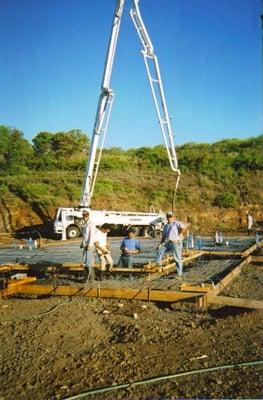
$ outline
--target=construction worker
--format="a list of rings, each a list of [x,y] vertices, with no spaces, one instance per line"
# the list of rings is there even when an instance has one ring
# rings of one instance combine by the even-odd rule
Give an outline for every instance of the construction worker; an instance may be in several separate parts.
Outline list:
[[[248,211],[247,214],[247,227],[248,235],[251,235],[252,231],[253,221],[253,217],[250,211]]]
[[[157,249],[156,260],[156,264],[161,266],[161,261],[164,253],[168,252],[172,252],[176,266],[177,273],[179,278],[181,278],[183,274],[182,253],[183,244],[182,246],[183,235],[187,232],[187,226],[181,222],[174,219],[172,211],[166,213],[167,222],[164,226],[162,234],[161,242]]]
[[[138,239],[134,238],[135,234],[135,230],[133,228],[129,228],[127,232],[127,237],[126,237],[122,240],[120,248],[122,252],[122,254],[118,263],[119,268],[120,267],[124,267],[131,268],[133,267],[133,256],[136,254],[140,253],[141,249],[140,243]],[[132,278],[132,274],[130,274],[130,278]]]
[[[217,245],[222,245],[223,243],[223,236],[221,232],[220,231],[216,231],[214,235],[214,244]]]
[[[82,241],[80,247],[84,249],[83,250],[84,263],[87,274],[87,282],[90,280],[94,280],[94,257],[93,253],[94,249],[95,237],[96,228],[94,223],[90,220],[90,216],[88,211],[84,210],[82,215],[83,219],[83,224],[81,229],[82,233]]]
[[[100,261],[100,271],[102,272],[101,277],[103,277],[104,273],[106,271],[106,267],[108,264],[108,269],[111,273],[113,266],[113,261],[110,252],[110,248],[109,244],[107,240],[107,235],[110,231],[110,225],[105,223],[101,227],[96,230],[95,243],[95,247],[98,257]]]

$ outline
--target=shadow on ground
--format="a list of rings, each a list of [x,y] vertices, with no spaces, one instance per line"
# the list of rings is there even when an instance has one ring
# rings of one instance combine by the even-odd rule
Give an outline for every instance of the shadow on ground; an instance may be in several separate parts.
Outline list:
[[[44,238],[57,240],[61,239],[61,235],[56,235],[53,231],[53,226],[52,221],[46,221],[42,224],[40,224],[23,227],[19,229],[17,229],[14,233],[14,237],[17,239],[29,239],[30,237],[34,240],[36,240],[40,238]]]

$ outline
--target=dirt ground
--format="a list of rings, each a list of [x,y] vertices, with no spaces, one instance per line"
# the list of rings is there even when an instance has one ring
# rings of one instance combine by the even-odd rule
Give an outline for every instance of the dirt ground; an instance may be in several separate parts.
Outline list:
[[[198,310],[189,304],[164,304],[147,302],[82,298],[50,297],[20,297],[0,300],[1,354],[0,400],[27,399],[125,399],[234,399],[263,398],[263,364],[252,363],[263,359],[263,312],[229,308],[217,308],[207,311]],[[236,279],[223,291],[221,295],[263,300],[263,268],[255,265],[247,265]],[[12,261],[12,257],[28,260],[54,260],[71,257],[75,260],[79,252],[79,243],[71,243],[65,252],[65,246],[48,247],[34,254],[28,250],[21,251],[13,247],[1,250],[3,259]],[[201,258],[184,269],[184,281],[194,283],[216,281],[222,270],[234,260],[205,260]],[[92,284],[112,287],[145,285],[144,279],[138,276],[132,281],[121,276]],[[152,289],[179,290],[180,283],[174,274],[168,277],[158,279],[150,283]],[[155,241],[144,240],[144,252],[139,261],[151,258],[156,245]],[[124,383],[125,387],[99,393],[81,393]],[[230,242],[237,250],[250,243],[238,240]],[[119,240],[112,242],[113,255],[117,261]],[[164,379],[133,385],[129,383],[160,377]],[[226,369],[230,365],[250,362],[252,365]],[[167,378],[168,375],[189,372],[194,372],[186,376]],[[60,284],[77,284],[67,280]],[[210,372],[212,367],[224,367]],[[204,245],[210,245],[208,240]]]
[[[101,299],[52,297],[46,298],[21,298],[0,299],[1,321],[1,363],[0,400],[27,399],[66,399],[91,389],[100,388],[183,372],[254,361],[263,360],[263,312],[222,308],[206,311],[199,311],[188,304],[175,304],[171,305],[134,301],[110,300]],[[263,398],[262,384],[263,365],[254,365],[209,371],[139,385],[106,392],[73,398],[108,399],[234,399]],[[246,297],[262,300],[263,270],[250,264],[223,294],[238,297]]]

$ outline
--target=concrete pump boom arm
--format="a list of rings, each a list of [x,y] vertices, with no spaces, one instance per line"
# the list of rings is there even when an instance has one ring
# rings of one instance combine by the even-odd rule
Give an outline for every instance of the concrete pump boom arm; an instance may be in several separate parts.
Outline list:
[[[151,41],[141,16],[139,5],[139,0],[132,0],[133,5],[130,14],[138,34],[143,46],[142,54],[144,58],[145,65],[154,101],[162,133],[168,156],[171,168],[178,176],[177,185],[179,180],[180,172],[178,168],[178,163],[174,145],[173,134],[170,119],[167,108],[161,76],[157,57],[154,53],[154,49]]]
[[[110,38],[107,53],[101,87],[101,92],[98,103],[95,121],[90,148],[88,160],[80,202],[80,207],[90,207],[91,200],[93,193],[100,161],[106,133],[114,97],[114,94],[110,87],[110,83],[112,71],[118,37],[125,0],[117,0],[113,20]]]
[[[90,207],[91,200],[93,193],[105,138],[114,97],[114,94],[110,87],[110,83],[117,42],[125,0],[117,0],[115,10],[107,53],[101,88],[101,92],[98,103],[96,116],[86,171],[80,203],[80,207]],[[171,124],[167,108],[161,76],[157,57],[154,53],[154,49],[151,41],[142,19],[139,7],[139,0],[132,0],[132,7],[130,14],[138,34],[143,46],[142,54],[144,58],[145,65],[161,129],[171,168],[176,173],[177,177],[175,188],[176,193],[180,177],[180,172],[176,155]]]

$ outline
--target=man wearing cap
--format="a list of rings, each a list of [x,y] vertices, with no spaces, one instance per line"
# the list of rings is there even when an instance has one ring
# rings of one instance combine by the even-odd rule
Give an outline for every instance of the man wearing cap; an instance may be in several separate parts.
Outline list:
[[[182,246],[183,234],[186,233],[187,228],[186,225],[179,221],[176,221],[173,217],[173,212],[167,212],[166,216],[167,222],[164,227],[160,244],[157,250],[156,259],[156,264],[161,266],[161,261],[163,256],[165,252],[172,252],[176,266],[176,269],[179,277],[181,278],[183,274],[182,255]]]
[[[90,220],[90,216],[88,211],[84,210],[82,215],[83,217],[83,224],[81,229],[82,233],[82,239],[81,246],[79,247],[83,248],[83,252],[85,269],[86,269],[88,277],[87,276],[87,281],[95,279],[94,278],[94,257],[93,253],[95,240],[95,236],[96,228],[94,223]]]

